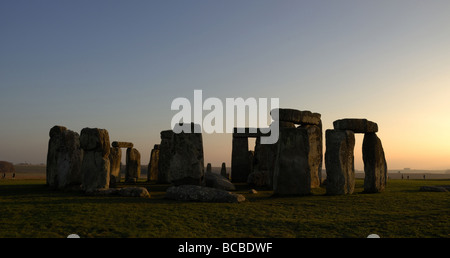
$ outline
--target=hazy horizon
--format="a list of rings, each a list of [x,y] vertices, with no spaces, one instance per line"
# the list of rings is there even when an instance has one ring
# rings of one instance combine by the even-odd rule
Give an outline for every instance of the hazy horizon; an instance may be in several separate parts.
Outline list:
[[[0,52],[0,160],[13,162],[46,163],[50,127],[61,125],[79,133],[85,127],[107,128],[111,141],[131,141],[141,154],[141,163],[147,164],[154,144],[160,143],[160,131],[169,129],[172,116],[178,112],[170,110],[172,100],[180,96],[192,100],[194,89],[203,89],[203,98],[279,98],[281,107],[321,113],[324,131],[333,128],[333,121],[343,118],[366,118],[377,123],[389,168],[406,168],[438,170],[450,170],[450,72],[450,14],[450,1],[442,0],[419,1],[409,0],[272,1],[268,0],[224,1],[141,1],[93,0],[62,1],[2,0],[0,4],[0,30],[2,37]],[[231,134],[203,134],[205,162],[218,166],[223,162],[231,164]],[[363,170],[361,153],[362,135],[356,135],[355,169]]]

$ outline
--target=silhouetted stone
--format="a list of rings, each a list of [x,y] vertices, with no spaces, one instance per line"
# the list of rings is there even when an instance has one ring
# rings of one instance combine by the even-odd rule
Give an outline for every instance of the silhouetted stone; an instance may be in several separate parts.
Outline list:
[[[126,171],[125,182],[130,183],[136,183],[138,180],[140,176],[141,172],[141,166],[140,161],[141,159],[140,154],[138,150],[134,148],[128,148],[126,152]]]
[[[228,179],[229,179],[226,168],[226,166],[225,162],[223,162],[221,168],[221,174],[220,172],[221,176],[222,176]]]
[[[366,133],[364,137],[362,149],[363,155],[365,177],[364,178],[364,192],[369,193],[375,193],[384,191],[386,185],[387,175],[387,166],[384,152],[381,141],[375,133]]]
[[[321,122],[321,114],[317,113],[313,113],[310,111],[302,111],[294,109],[287,109],[279,108],[278,111],[279,112],[278,117],[278,121],[289,122],[296,124],[308,125],[319,125]],[[274,120],[277,120],[276,117],[273,117],[272,113],[275,109],[271,110],[271,114]],[[281,123],[280,126],[281,128]]]
[[[80,138],[79,134],[70,130],[62,126],[54,126],[50,131],[50,138],[48,146],[47,160],[46,175],[47,185],[52,188],[62,189],[81,184],[82,178],[82,174],[81,165],[83,157],[83,153],[80,147]]]
[[[421,186],[419,189],[419,191],[430,192],[450,192],[450,185],[437,185],[435,186]]]
[[[186,133],[182,132],[180,133],[174,133],[172,144],[168,178],[170,183],[177,185],[189,184],[196,185],[200,185],[203,183],[204,171],[204,162],[202,133]],[[191,132],[195,132],[195,127],[199,125],[191,124]]]
[[[159,144],[155,144],[154,147],[151,152],[149,164],[148,166],[147,181],[157,181],[158,179],[159,171],[158,166],[159,168],[159,152],[160,154]]]
[[[206,169],[206,173],[212,173],[212,170],[211,163],[208,163]]]
[[[278,148],[274,169],[273,188],[275,195],[307,195],[311,193],[311,182],[310,167],[308,163],[309,143],[307,130],[303,128],[280,128],[280,133],[278,143],[277,142]]]
[[[247,183],[252,186],[256,186],[260,187],[268,185],[267,184],[267,179],[268,175],[265,173],[268,173],[268,171],[264,172],[258,171],[253,171],[253,172],[249,174],[248,178]]]
[[[247,182],[248,175],[249,175],[251,170],[251,166],[248,151],[248,138],[233,137],[232,144],[232,149],[231,172],[231,179],[233,183],[238,182]]]
[[[256,141],[254,154],[253,165],[253,173],[257,173],[251,177],[251,179],[249,175],[248,183],[260,186],[264,181],[266,186],[268,186],[271,190],[273,187],[273,177],[274,167],[277,151],[277,144],[260,144],[260,138],[257,138]],[[261,177],[264,175],[264,179]]]
[[[109,156],[110,164],[110,185],[113,186],[116,184],[120,182],[121,161],[122,153],[121,148],[117,147],[111,147]]]
[[[375,122],[369,121],[366,119],[361,119],[349,118],[347,119],[342,119],[334,121],[333,124],[335,130],[349,130],[354,132],[355,133],[374,133],[378,131],[378,126]]]
[[[109,158],[110,150],[110,144],[108,131],[104,129],[92,128],[85,128],[81,130],[80,140],[80,144],[84,152],[81,170],[83,174],[82,189],[89,193],[96,190],[94,189],[105,188],[109,188],[110,164]]]
[[[113,141],[112,143],[112,147],[125,148],[133,148],[133,143],[129,142],[123,142],[117,141]]]
[[[326,190],[328,195],[340,195],[353,193],[355,184],[354,159],[354,150],[355,140],[354,133],[351,131],[326,130],[326,146],[325,161],[327,176]]]
[[[182,185],[178,186],[172,186],[167,189],[166,194],[166,198],[181,201],[207,202],[226,203],[237,203],[245,201],[245,197],[242,195],[229,192],[224,190],[207,187],[195,185]]]
[[[170,161],[172,157],[172,153],[173,137],[174,134],[172,130],[166,130],[160,132],[161,139],[159,155],[158,170],[158,177],[157,182],[160,183],[169,183],[169,177],[168,179],[169,173]]]

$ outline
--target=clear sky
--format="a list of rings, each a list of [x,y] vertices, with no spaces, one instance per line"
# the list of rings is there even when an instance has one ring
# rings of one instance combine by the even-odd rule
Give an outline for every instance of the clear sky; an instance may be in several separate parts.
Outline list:
[[[49,129],[55,125],[63,125],[79,133],[83,127],[106,128],[112,140],[131,141],[141,153],[143,165],[148,163],[151,148],[160,141],[159,131],[169,129],[172,116],[178,112],[170,110],[172,100],[178,97],[193,99],[193,89],[202,89],[204,97],[230,98],[239,97],[279,98],[281,107],[317,112],[322,114],[324,129],[330,129],[334,120],[349,117],[363,117],[378,123],[380,137],[383,143],[389,168],[450,169],[450,1],[426,0],[318,0],[314,1],[292,0],[89,0],[0,0],[0,160],[36,163],[46,162]],[[204,135],[205,164],[209,162],[216,166],[231,160],[231,134]],[[358,135],[355,150],[356,169],[362,169],[361,146],[363,137]]]

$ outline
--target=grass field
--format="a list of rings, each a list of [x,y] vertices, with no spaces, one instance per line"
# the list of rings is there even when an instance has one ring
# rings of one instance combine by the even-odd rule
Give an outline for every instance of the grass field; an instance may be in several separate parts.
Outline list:
[[[354,194],[345,196],[324,196],[325,188],[315,189],[312,196],[272,198],[272,192],[261,190],[256,194],[249,194],[247,185],[238,185],[237,192],[245,195],[248,201],[238,204],[196,203],[186,203],[164,199],[166,185],[156,185],[139,182],[138,185],[148,187],[152,197],[148,199],[116,196],[103,197],[89,196],[76,192],[65,192],[50,190],[46,187],[44,180],[0,180],[0,237],[66,237],[74,232],[83,238],[92,237],[193,237],[217,238],[252,237],[289,238],[293,237],[320,238],[350,237],[364,238],[373,233],[385,238],[450,237],[450,193],[424,192],[417,191],[421,185],[450,185],[450,180],[390,180],[385,193],[375,194],[362,194],[363,181],[358,179]]]

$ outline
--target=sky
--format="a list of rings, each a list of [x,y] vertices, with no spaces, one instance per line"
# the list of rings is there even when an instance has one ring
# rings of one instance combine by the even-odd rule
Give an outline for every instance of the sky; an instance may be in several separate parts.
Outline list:
[[[324,130],[333,128],[332,121],[343,118],[366,118],[377,123],[389,169],[450,169],[450,10],[450,1],[428,0],[321,0],[313,1],[291,0],[88,0],[1,0],[0,6],[0,159],[13,162],[46,163],[50,127],[61,125],[79,133],[85,127],[107,128],[111,141],[131,141],[141,154],[141,163],[147,164],[152,146],[160,142],[160,131],[170,129],[171,118],[178,112],[170,109],[172,101],[180,96],[193,100],[195,89],[203,90],[203,98],[215,97],[224,101],[228,98],[279,98],[280,107],[321,113]],[[231,165],[231,134],[207,134],[203,133],[205,162],[219,167],[223,161]],[[363,169],[361,153],[363,135],[356,135],[355,168]]]

